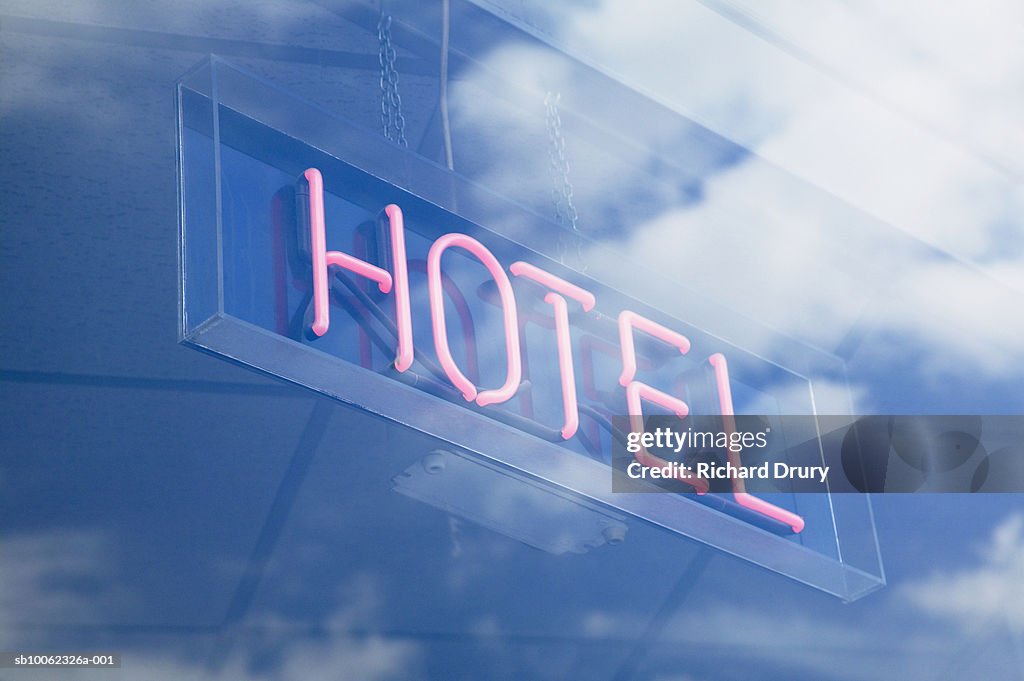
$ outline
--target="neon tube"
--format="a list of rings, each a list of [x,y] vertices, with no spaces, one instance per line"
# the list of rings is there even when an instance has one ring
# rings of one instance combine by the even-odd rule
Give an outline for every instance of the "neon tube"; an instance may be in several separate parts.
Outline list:
[[[563,406],[565,422],[561,430],[563,439],[567,440],[574,436],[579,426],[579,418],[568,314],[568,308],[565,299],[557,293],[548,293],[543,300],[553,306],[554,311],[563,402]]]
[[[392,276],[384,270],[352,256],[336,251],[327,251],[326,247],[323,188],[322,176],[319,170],[311,167],[303,173],[310,187],[309,202],[314,298],[314,320],[311,331],[318,336],[323,336],[329,328],[330,308],[328,277],[328,267],[333,264],[375,281],[382,293],[390,292],[392,285]]]
[[[541,284],[552,290],[581,303],[584,311],[590,312],[596,305],[596,299],[593,294],[538,267],[522,261],[516,261],[509,268],[513,275],[526,278]]]
[[[638,381],[631,381],[626,388],[627,404],[631,431],[639,433],[645,431],[645,426],[642,410],[642,399],[664,407],[672,411],[681,419],[686,417],[689,412],[688,405],[681,400]],[[640,441],[638,450],[633,456],[642,466],[649,467],[662,468],[668,466],[669,462],[648,452],[645,446]],[[698,495],[706,494],[710,490],[708,481],[695,475],[690,475],[683,473],[678,473],[674,478],[692,486]]]
[[[684,355],[690,350],[690,342],[686,337],[627,309],[620,313],[618,321],[623,370],[619,380],[626,389],[627,404],[631,430],[635,432],[643,432],[645,427],[642,408],[643,399],[674,412],[681,419],[686,417],[689,411],[688,405],[680,399],[638,381],[634,380],[637,368],[633,328],[639,329],[660,340],[676,347]],[[648,452],[641,443],[640,449],[634,456],[642,466],[665,466],[668,462]],[[709,483],[703,479],[692,475],[682,474],[676,478],[694,487],[697,494],[705,494],[709,489]]]
[[[398,337],[398,346],[395,367],[397,371],[404,372],[411,367],[414,357],[413,333],[412,326],[409,281],[404,232],[404,218],[400,207],[394,204],[390,204],[383,209],[389,220],[391,242],[392,264],[395,288],[395,300]]]
[[[465,234],[449,233],[438,238],[432,245],[428,254],[428,286],[435,347],[441,365],[448,377],[467,401],[475,400],[479,406],[502,403],[510,399],[519,389],[522,373],[516,303],[510,280],[496,258],[483,244]],[[476,257],[486,268],[497,284],[503,311],[507,358],[507,374],[505,383],[498,389],[480,391],[460,370],[453,359],[448,342],[441,270],[441,257],[446,249],[453,246],[464,249]]]
[[[478,380],[480,376],[475,331],[472,314],[467,300],[454,280],[442,270],[441,277],[443,290],[454,306],[459,319],[465,353],[467,377],[472,381]],[[419,259],[409,260],[409,267],[413,272],[428,274],[427,261]],[[448,377],[440,366],[438,369],[440,378]]]
[[[564,415],[565,420],[561,431],[564,439],[568,440],[577,432],[579,425],[579,417],[568,309],[565,297],[569,297],[580,303],[585,312],[592,310],[596,304],[596,298],[592,293],[538,267],[522,261],[517,261],[510,266],[510,270],[514,276],[527,278],[548,288],[555,292],[546,294],[544,300],[554,307],[554,322],[558,351]]]
[[[801,516],[747,493],[742,479],[732,480],[735,500],[742,506],[789,525],[795,533],[800,533],[805,528],[805,521]],[[731,392],[727,362],[725,356],[720,353],[714,353],[708,360],[714,369],[724,426],[730,440],[735,430],[735,418]],[[729,449],[729,460],[736,466],[740,464],[739,453]]]
[[[638,314],[628,310],[623,310],[620,314],[618,319],[623,368],[619,381],[622,386],[627,387],[635,377],[637,369],[637,360],[635,352],[635,346],[632,329],[636,328],[664,342],[674,346],[684,355],[690,350],[690,341],[684,336]]]

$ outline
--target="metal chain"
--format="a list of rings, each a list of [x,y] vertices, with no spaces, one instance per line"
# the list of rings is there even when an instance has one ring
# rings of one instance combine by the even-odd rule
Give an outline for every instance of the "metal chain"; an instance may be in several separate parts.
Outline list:
[[[549,156],[554,185],[552,192],[556,220],[560,226],[572,232],[575,245],[576,265],[585,270],[585,265],[582,255],[582,247],[578,225],[579,217],[574,201],[573,185],[570,179],[570,167],[566,152],[565,140],[562,131],[562,124],[559,111],[560,94],[548,92],[545,97],[546,122],[549,139]],[[564,233],[560,234],[558,246],[560,260],[564,264],[568,249]]]
[[[398,89],[399,74],[395,68],[396,51],[392,43],[391,28],[392,16],[382,14],[379,21],[378,28],[381,101],[381,123],[384,136],[404,147],[408,146],[405,133],[405,119],[402,113],[402,104]]]

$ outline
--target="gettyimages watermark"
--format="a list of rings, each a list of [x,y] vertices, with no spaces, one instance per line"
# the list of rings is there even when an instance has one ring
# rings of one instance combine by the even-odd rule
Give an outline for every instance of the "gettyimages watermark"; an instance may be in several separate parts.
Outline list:
[[[1024,416],[943,415],[939,416],[749,416],[691,415],[681,419],[675,416],[613,417],[613,492],[665,492],[682,493],[731,492],[739,487],[751,493],[919,493],[923,492],[990,493],[1024,492]]]

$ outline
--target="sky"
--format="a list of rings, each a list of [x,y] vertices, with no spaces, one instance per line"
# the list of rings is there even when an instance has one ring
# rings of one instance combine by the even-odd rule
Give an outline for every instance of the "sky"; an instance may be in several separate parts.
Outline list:
[[[582,248],[589,275],[616,277],[637,297],[663,300],[716,334],[786,366],[821,357],[807,373],[819,406],[849,405],[858,413],[1021,413],[1024,252],[1022,197],[1024,10],[1014,2],[706,0],[480,1],[661,104],[674,115],[636,121],[628,104],[617,110],[566,58],[512,39],[481,48],[450,84],[457,171],[540,212],[550,210],[551,177],[542,100],[546,91],[561,93],[567,157],[582,229],[601,233]],[[578,669],[611,670],[695,554],[651,529],[632,528],[626,554],[560,560],[382,491],[365,497],[337,493],[345,475],[344,446],[384,456],[406,443],[394,429],[352,433],[350,421],[332,411],[325,441],[273,555],[244,630],[215,665],[206,653],[224,643],[204,629],[229,599],[312,403],[308,395],[198,396],[179,386],[201,379],[241,394],[250,375],[174,346],[174,193],[147,195],[148,187],[173,185],[172,82],[202,55],[3,31],[4,45],[19,67],[3,81],[3,122],[38,116],[47,134],[32,150],[49,164],[14,169],[35,177],[67,161],[83,179],[76,196],[54,195],[48,207],[61,219],[56,248],[84,268],[77,297],[53,296],[63,316],[91,301],[91,313],[64,327],[28,314],[52,279],[35,272],[8,302],[26,323],[7,340],[5,368],[180,381],[173,390],[20,386],[5,396],[7,420],[36,441],[24,489],[40,491],[17,509],[20,528],[6,527],[0,554],[0,632],[12,638],[33,612],[35,636],[62,635],[60,624],[107,624],[149,678],[318,678],[344,670],[369,681],[425,675],[431,664],[471,665],[475,654],[541,677],[566,678]],[[774,678],[1024,679],[1024,506],[1017,495],[884,495],[873,501],[887,586],[852,604],[717,553],[688,601],[665,621],[635,676],[666,681],[706,681],[775,674]],[[199,2],[177,5],[92,1],[63,5],[9,1],[2,12],[84,25],[375,53],[376,37],[344,26],[331,2]],[[377,114],[373,77],[352,85],[327,66],[242,56],[246,66],[371,127]],[[134,232],[141,223],[156,273],[152,287],[131,287],[139,273],[105,265],[124,243],[103,230]],[[11,272],[52,254],[34,222],[21,221],[4,261]],[[81,449],[105,464],[95,478],[108,493],[89,496],[60,458],[76,461]],[[433,75],[402,74],[411,129],[430,117],[413,106],[417,94],[433,93]],[[139,319],[135,335],[121,332],[122,312],[165,305],[160,321]],[[608,132],[606,146],[579,132],[581,117]],[[16,467],[0,461],[0,488],[8,501]],[[455,44],[472,45],[471,28],[454,25]],[[106,435],[117,428],[131,449],[123,453]],[[398,20],[414,0],[396,0],[389,5]],[[493,73],[520,89],[495,92]],[[213,583],[228,586],[204,599],[194,595]],[[153,156],[139,162],[131,150],[148,144]],[[634,603],[642,585],[659,597]],[[383,498],[388,510],[375,514],[366,506]],[[178,484],[195,497],[174,497]]]
[[[972,4],[888,3],[677,2],[651,0],[639,3],[589,2],[557,4],[483,2],[521,17],[546,39],[752,152],[733,163],[707,166],[699,201],[665,201],[660,211],[631,225],[626,253],[683,282],[708,289],[728,307],[847,361],[857,411],[1011,411],[1020,406],[1009,387],[1022,371],[1021,317],[1009,312],[1022,288],[1024,246],[1021,228],[1020,133],[1014,122],[1021,112],[1019,7],[999,2]],[[535,88],[564,92],[564,106],[571,107],[573,82],[541,49],[497,47],[480,73],[493,68]],[[601,207],[630,178],[570,145],[569,154],[578,179],[577,203]],[[902,391],[894,401],[881,379],[894,371],[929,391],[956,384],[975,385],[949,401],[917,399]],[[652,150],[672,133],[654,126],[631,131]],[[732,238],[738,224],[757,224]],[[487,117],[473,98],[477,116]]]

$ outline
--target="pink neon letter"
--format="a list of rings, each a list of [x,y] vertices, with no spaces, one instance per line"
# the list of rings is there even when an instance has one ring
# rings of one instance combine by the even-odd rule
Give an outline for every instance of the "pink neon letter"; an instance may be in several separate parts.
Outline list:
[[[389,220],[393,276],[394,276],[396,313],[398,334],[398,347],[395,368],[402,373],[411,367],[414,357],[408,270],[405,246],[403,213],[398,205],[390,204],[383,209]]]
[[[387,294],[392,288],[392,279],[390,274],[384,270],[359,259],[341,252],[326,250],[323,186],[322,176],[319,170],[310,167],[303,174],[309,184],[309,204],[315,315],[312,330],[318,336],[323,336],[329,328],[329,300],[328,265],[335,265],[376,281],[380,290]]]
[[[690,341],[684,336],[640,315],[629,310],[621,311],[618,321],[620,341],[623,363],[623,370],[619,380],[622,386],[627,387],[634,378],[637,370],[637,363],[632,329],[636,328],[660,340],[678,348],[681,354],[686,354],[690,348]]]
[[[636,328],[678,348],[681,354],[686,354],[690,348],[690,342],[686,337],[632,311],[625,310],[620,313],[618,320],[623,369],[619,381],[626,389],[628,411],[630,418],[630,424],[632,432],[643,432],[645,427],[642,410],[642,400],[646,400],[670,410],[682,419],[688,415],[688,405],[683,401],[645,384],[634,380],[637,368],[633,328]],[[641,445],[635,456],[638,462],[645,466],[664,466],[667,462],[656,456],[651,454]],[[694,487],[698,494],[705,494],[709,488],[708,481],[695,476],[683,475],[678,478]]]
[[[433,326],[433,335],[438,358],[446,374],[467,401],[475,401],[481,406],[506,402],[517,392],[521,383],[522,370],[519,341],[516,302],[510,281],[495,256],[478,241],[464,234],[450,233],[438,238],[431,247],[428,254],[428,288]],[[503,310],[507,356],[507,379],[499,389],[478,392],[476,387],[457,367],[450,351],[446,328],[443,286],[441,275],[441,255],[450,246],[460,247],[474,255],[487,269],[497,284]]]
[[[569,321],[567,304],[564,296],[572,298],[580,303],[585,311],[591,311],[597,303],[593,294],[542,269],[525,262],[519,261],[509,266],[513,275],[529,279],[545,286],[557,293],[548,293],[543,300],[553,306],[559,362],[565,421],[561,432],[563,439],[567,440],[574,436],[579,426],[579,418]]]
[[[509,267],[513,275],[527,278],[543,285],[556,292],[580,302],[584,310],[589,312],[596,306],[596,299],[593,294],[542,269],[522,261],[517,261]]]
[[[564,298],[556,293],[548,293],[543,300],[553,306],[554,312],[558,350],[565,422],[561,431],[563,439],[568,440],[574,436],[579,426],[579,419],[572,352],[567,304]]]
[[[644,399],[672,410],[680,418],[685,418],[688,414],[688,405],[681,400],[658,390],[638,381],[631,381],[626,388],[627,403],[631,432],[643,433],[645,429],[642,411],[642,403]],[[640,442],[639,450],[633,455],[639,463],[646,467],[658,468],[667,466],[669,462],[649,452]],[[680,474],[676,479],[691,485],[699,496],[709,492],[709,483],[704,479],[694,475]]]
[[[732,482],[736,501],[742,506],[789,525],[795,533],[800,533],[805,527],[805,520],[798,515],[745,492],[744,480],[736,478]],[[730,442],[735,428],[735,417],[726,358],[720,352],[709,357],[709,362],[713,366],[718,390],[721,411],[725,428],[729,434]],[[728,457],[735,467],[740,464],[739,454],[729,449]]]

